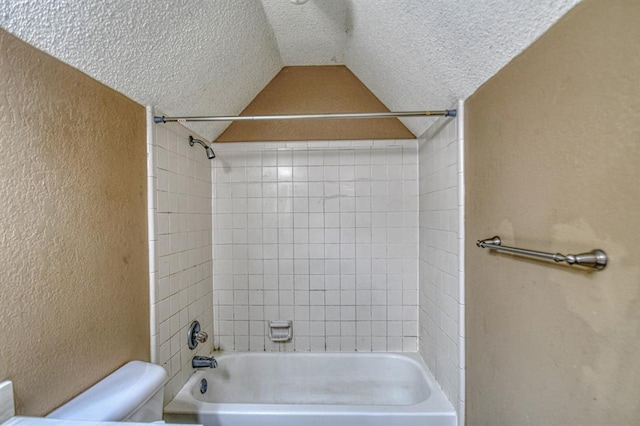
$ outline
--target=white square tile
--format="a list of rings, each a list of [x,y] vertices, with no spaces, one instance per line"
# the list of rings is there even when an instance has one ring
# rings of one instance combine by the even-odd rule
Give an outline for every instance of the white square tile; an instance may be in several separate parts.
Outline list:
[[[233,256],[242,256],[245,252],[231,249],[231,259],[219,259],[221,269],[216,268],[216,282],[224,286],[225,278],[218,273],[228,271],[228,263],[237,272],[265,273],[263,280],[247,279],[247,288],[264,288],[264,316],[275,313],[307,316],[315,321],[308,323],[308,335],[288,345],[265,345],[264,349],[297,350],[408,350],[417,344],[414,336],[402,337],[402,333],[416,333],[417,283],[418,262],[404,264],[406,256],[418,258],[418,233],[412,230],[418,228],[418,195],[416,149],[376,148],[372,150],[334,149],[319,151],[262,152],[257,159],[234,157],[233,165],[246,169],[225,177],[224,172],[216,185],[242,185],[242,176],[250,182],[239,189],[232,204],[221,204],[222,214],[231,215],[233,211],[246,213],[246,229],[239,227],[245,220],[215,216],[216,240],[228,244],[247,244],[246,256],[251,263],[233,260]],[[334,317],[338,327],[343,320],[356,325],[355,336],[323,336],[325,315]],[[250,341],[245,337],[234,343],[237,347],[262,348],[263,340]],[[395,332],[400,323],[401,333],[387,341],[387,321],[391,318]],[[279,300],[277,288],[296,289],[292,301],[286,293]],[[446,173],[442,182],[450,186],[457,174]],[[442,200],[457,205],[457,193],[453,192]],[[296,309],[301,298],[307,303],[308,313]],[[260,298],[249,291],[249,302],[259,302]],[[222,187],[215,192],[223,200],[226,189]],[[309,288],[308,297],[295,294],[305,288]],[[292,200],[280,204],[277,197],[283,197]],[[324,197],[334,197],[339,202],[327,201]],[[178,240],[179,244],[192,244],[188,240]],[[261,225],[262,235],[247,230],[259,230]],[[250,214],[262,215],[262,225],[259,218]],[[350,324],[344,330],[351,334]],[[259,236],[261,241],[249,241]],[[284,309],[267,311],[280,306]],[[458,262],[450,261],[457,269]],[[262,260],[258,246],[262,246]],[[262,200],[254,204],[251,199]],[[246,203],[236,198],[246,198]]]

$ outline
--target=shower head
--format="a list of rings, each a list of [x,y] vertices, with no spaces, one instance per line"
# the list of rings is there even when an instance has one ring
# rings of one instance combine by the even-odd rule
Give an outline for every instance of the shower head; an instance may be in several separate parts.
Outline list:
[[[201,140],[193,138],[193,136],[189,136],[189,142],[190,146],[193,146],[195,142],[201,145],[205,148],[207,154],[207,158],[209,159],[213,159],[215,158],[215,154],[213,150],[204,142]]]
[[[209,147],[206,147],[206,151],[208,159],[213,159],[215,158],[215,154],[213,150]]]

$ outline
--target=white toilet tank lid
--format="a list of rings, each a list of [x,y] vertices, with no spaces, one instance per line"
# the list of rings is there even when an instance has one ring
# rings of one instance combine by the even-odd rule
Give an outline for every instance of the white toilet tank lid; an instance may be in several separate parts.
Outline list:
[[[140,361],[131,361],[70,401],[50,413],[45,417],[58,419],[102,421],[117,421],[122,420],[150,399],[158,390],[162,388],[167,378],[166,369],[157,365]]]

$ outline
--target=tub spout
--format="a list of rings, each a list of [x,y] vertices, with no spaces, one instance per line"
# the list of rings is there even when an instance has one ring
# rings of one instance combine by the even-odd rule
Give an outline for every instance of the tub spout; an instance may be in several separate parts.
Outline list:
[[[192,360],[192,367],[195,368],[217,368],[218,364],[214,357],[196,356],[194,356]]]

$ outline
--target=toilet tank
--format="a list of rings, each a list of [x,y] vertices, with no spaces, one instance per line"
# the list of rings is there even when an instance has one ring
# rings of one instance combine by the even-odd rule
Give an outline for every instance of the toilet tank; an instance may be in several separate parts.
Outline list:
[[[166,371],[160,366],[140,361],[131,361],[90,388],[65,404],[48,414],[47,418],[70,420],[150,422],[162,420],[163,400],[163,389],[167,376]]]

